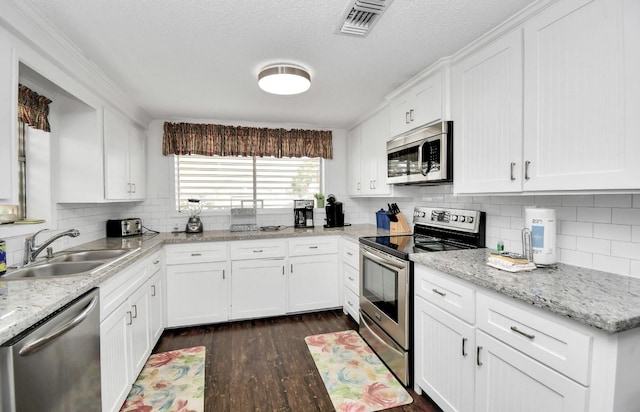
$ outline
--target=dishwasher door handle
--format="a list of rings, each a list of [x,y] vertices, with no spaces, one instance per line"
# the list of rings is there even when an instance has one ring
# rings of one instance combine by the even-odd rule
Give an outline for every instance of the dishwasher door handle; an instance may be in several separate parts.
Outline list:
[[[28,356],[33,353],[36,352],[43,347],[56,338],[62,335],[82,322],[94,309],[97,306],[98,298],[96,295],[91,301],[80,313],[68,322],[46,336],[39,338],[27,344],[18,351],[20,356]]]

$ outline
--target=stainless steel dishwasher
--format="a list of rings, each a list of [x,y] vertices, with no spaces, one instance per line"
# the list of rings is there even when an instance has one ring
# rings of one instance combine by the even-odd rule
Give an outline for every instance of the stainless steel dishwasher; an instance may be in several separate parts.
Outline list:
[[[99,296],[98,289],[93,289],[33,327],[0,346],[0,410],[4,412],[83,411],[100,411],[101,403],[99,320]]]

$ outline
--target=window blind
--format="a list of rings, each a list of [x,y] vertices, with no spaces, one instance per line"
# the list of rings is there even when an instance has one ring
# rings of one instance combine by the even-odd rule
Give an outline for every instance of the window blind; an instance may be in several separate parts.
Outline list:
[[[187,155],[176,156],[176,201],[178,210],[186,209],[187,199],[193,198],[202,200],[204,210],[227,209],[233,207],[241,207],[241,202],[255,199],[263,208],[292,208],[294,199],[313,199],[314,194],[320,192],[321,182],[321,158],[234,157]]]

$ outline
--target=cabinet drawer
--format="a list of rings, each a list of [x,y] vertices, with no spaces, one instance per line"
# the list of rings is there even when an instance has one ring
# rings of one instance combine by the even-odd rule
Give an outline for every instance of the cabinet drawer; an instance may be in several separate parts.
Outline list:
[[[174,245],[167,245],[165,248],[166,265],[197,263],[223,261],[227,260],[227,247],[225,243],[211,242],[203,242],[201,243],[194,243]]]
[[[475,323],[475,293],[474,289],[462,283],[457,281],[452,277],[430,268],[420,265],[415,265],[415,294],[425,299],[425,300],[471,324]]]
[[[336,253],[338,252],[338,240],[334,237],[302,237],[304,238],[287,239],[289,256],[299,256],[312,255]]]
[[[527,306],[516,304],[478,293],[477,298],[477,327],[500,340],[546,365],[584,385],[589,385],[589,373],[590,369],[592,337],[576,330],[541,312]]]
[[[149,276],[151,276],[158,272],[163,266],[162,253],[163,252],[159,251],[150,256],[147,260],[147,263]]]
[[[256,259],[265,258],[283,258],[286,254],[285,239],[280,240],[269,240],[241,241],[230,243],[230,256],[232,260]]]
[[[359,269],[359,243],[353,242],[352,241],[344,240],[343,243],[342,255],[342,259],[344,263],[349,265],[357,270]]]
[[[359,296],[359,272],[355,269],[350,266],[345,264],[343,267],[344,279],[343,281],[345,286],[348,288],[354,293]]]
[[[359,323],[359,300],[358,296],[349,289],[345,287],[344,294],[344,300],[343,307],[346,312],[351,315],[354,320]]]
[[[121,304],[138,288],[148,279],[148,260],[136,264],[133,266],[122,271],[103,283],[99,285],[100,293],[100,319],[103,320]]]

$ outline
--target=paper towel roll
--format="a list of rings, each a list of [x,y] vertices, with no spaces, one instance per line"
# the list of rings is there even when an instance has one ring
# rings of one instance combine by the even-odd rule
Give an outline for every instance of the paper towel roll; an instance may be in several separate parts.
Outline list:
[[[556,263],[556,213],[554,209],[538,208],[525,208],[525,227],[531,231],[531,242],[533,253],[533,262],[538,265],[550,265]]]

